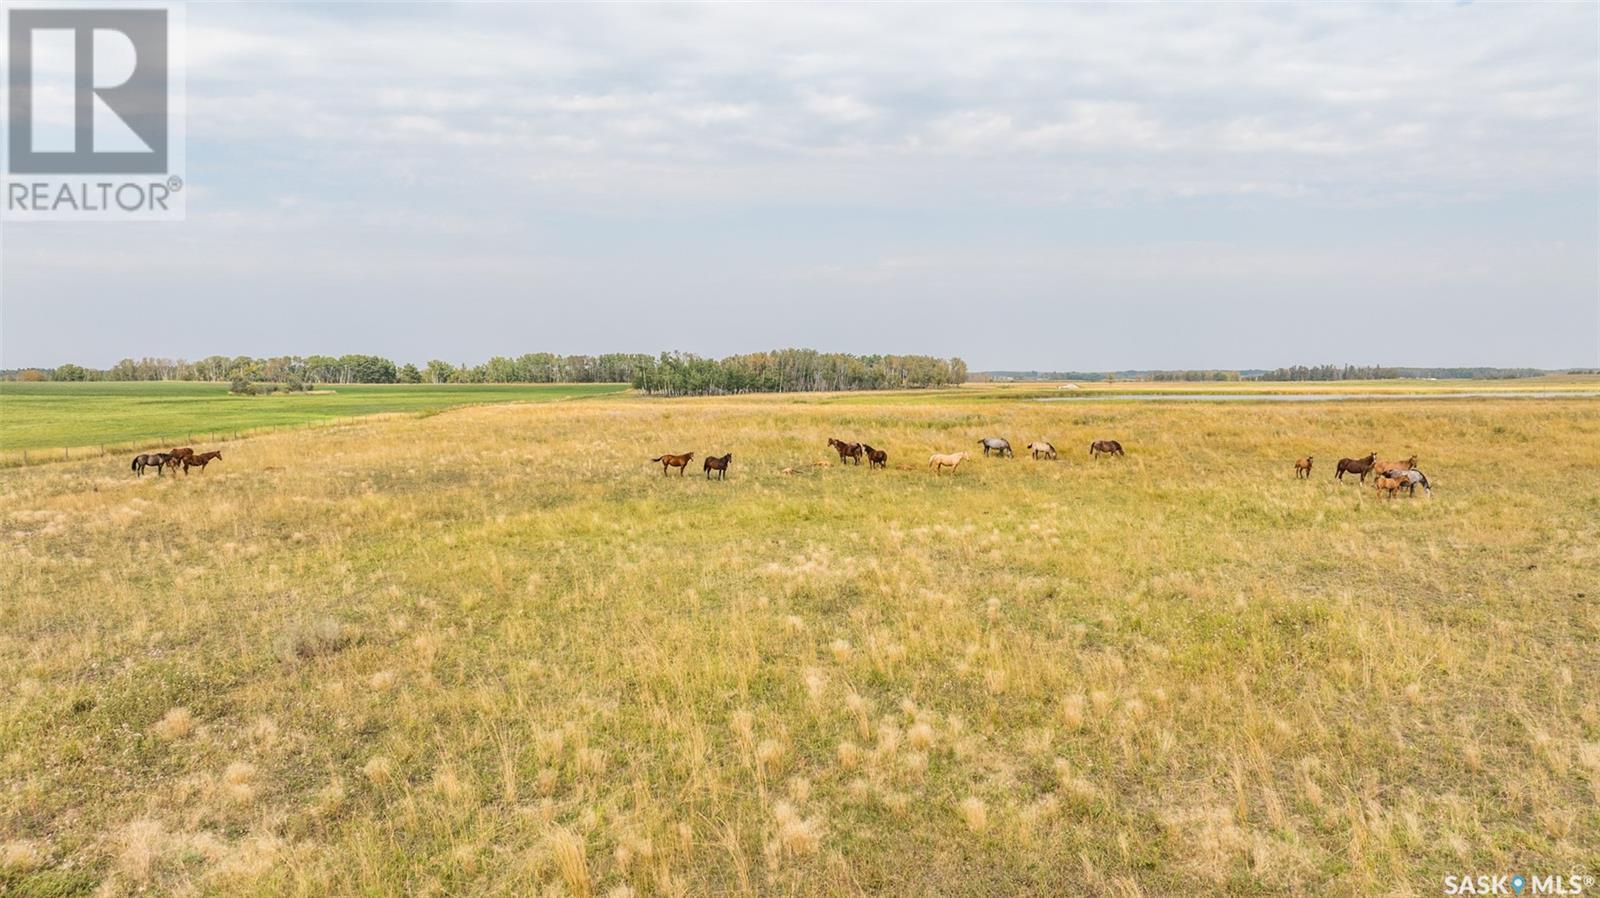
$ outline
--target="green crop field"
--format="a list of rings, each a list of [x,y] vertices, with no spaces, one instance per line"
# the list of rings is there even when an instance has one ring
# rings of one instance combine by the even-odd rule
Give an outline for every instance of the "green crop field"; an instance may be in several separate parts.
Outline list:
[[[289,426],[378,413],[428,412],[465,404],[563,400],[626,391],[621,384],[561,384],[333,385],[308,394],[231,395],[226,384],[186,382],[127,382],[37,383],[0,382],[0,452],[11,464],[21,460],[21,450],[32,450],[35,460],[72,450],[163,448],[172,443],[218,439],[262,428]]]

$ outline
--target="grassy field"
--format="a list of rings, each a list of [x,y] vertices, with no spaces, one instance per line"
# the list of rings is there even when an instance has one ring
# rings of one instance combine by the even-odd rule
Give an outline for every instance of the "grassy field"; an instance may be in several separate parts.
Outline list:
[[[1107,895],[1440,895],[1446,874],[1600,874],[1600,403],[1585,399],[1266,404],[1043,403],[954,396],[645,401],[476,406],[423,418],[384,417],[243,438],[203,475],[134,479],[117,458],[0,471],[0,684],[0,892],[9,895]],[[1367,486],[1331,479],[1334,460],[1367,452],[1418,457],[1435,495],[1386,501]],[[972,449],[987,434],[1055,441],[1061,462],[974,458],[951,477],[925,471],[928,452]],[[651,455],[735,453],[728,482],[662,476]],[[891,452],[888,471],[829,465],[828,435],[862,438]],[[1094,437],[1120,438],[1128,457],[1091,463],[1083,447]],[[1292,461],[1315,455],[1314,478],[1296,481]]]
[[[257,429],[299,425],[379,413],[429,412],[470,403],[541,401],[586,397],[625,390],[623,384],[331,385],[311,394],[251,396],[230,395],[227,384],[182,382],[29,383],[0,381],[0,462],[21,462],[21,450],[31,450],[35,458],[61,458],[65,448],[85,452],[160,449],[176,443],[219,439]]]

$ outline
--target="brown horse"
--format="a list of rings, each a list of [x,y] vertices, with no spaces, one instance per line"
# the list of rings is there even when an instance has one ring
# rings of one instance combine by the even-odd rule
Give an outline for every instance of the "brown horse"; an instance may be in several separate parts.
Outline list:
[[[1409,486],[1409,482],[1406,478],[1377,475],[1375,479],[1375,488],[1381,491],[1387,491],[1387,499],[1392,500],[1399,489]]]
[[[854,442],[848,442],[830,437],[828,441],[829,446],[837,450],[841,464],[848,459],[853,459],[858,466],[863,454],[862,444]]]
[[[862,448],[869,462],[869,470],[874,467],[881,468],[886,468],[888,453],[884,450],[875,449],[869,445],[863,443]]]
[[[222,453],[218,450],[197,454],[191,453],[181,459],[185,476],[191,467],[199,467],[203,473],[208,463],[213,460],[222,460]]]
[[[169,449],[167,455],[180,459],[191,457],[196,453],[191,447]]]
[[[726,475],[729,463],[732,457],[732,453],[728,453],[721,457],[708,457],[704,459],[703,466],[707,479],[710,479],[710,473],[714,470],[719,472],[719,479],[726,479]]]
[[[1102,454],[1123,457],[1124,453],[1122,445],[1117,440],[1097,440],[1090,443],[1089,452],[1092,458],[1097,458]]]
[[[660,462],[663,467],[663,476],[667,475],[669,467],[680,467],[680,476],[683,476],[687,466],[694,456],[693,452],[678,455],[666,454],[651,459],[652,462]]]
[[[1337,464],[1336,479],[1341,480],[1345,473],[1358,474],[1363,484],[1367,474],[1375,465],[1376,453],[1374,452],[1361,459],[1341,458]]]
[[[1309,479],[1312,469],[1313,457],[1307,456],[1296,461],[1295,466],[1296,475],[1297,479]]]
[[[1376,472],[1380,474],[1393,470],[1408,470],[1415,469],[1417,465],[1417,456],[1413,455],[1407,459],[1399,460],[1379,460],[1375,462],[1374,467]]]

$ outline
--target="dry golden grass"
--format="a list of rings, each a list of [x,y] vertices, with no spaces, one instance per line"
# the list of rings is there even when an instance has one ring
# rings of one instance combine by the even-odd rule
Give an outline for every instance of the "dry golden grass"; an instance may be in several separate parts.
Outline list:
[[[1436,894],[1446,873],[1594,870],[1600,832],[1600,404],[1579,399],[1182,406],[855,396],[663,401],[629,399],[492,407],[241,440],[203,476],[134,480],[115,459],[0,472],[0,684],[0,893],[209,895]],[[1333,460],[1370,451],[1419,458],[1436,495],[1385,502],[1368,486],[1332,481]],[[988,434],[1056,443],[1061,462],[972,458],[954,477],[925,471],[930,452],[968,450]],[[651,455],[735,452],[728,482],[662,476]],[[828,435],[864,439],[891,452],[888,471],[829,465]],[[1128,458],[1089,462],[1085,446],[1098,436],[1121,439]],[[1293,459],[1316,455],[1313,479],[1296,481]]]

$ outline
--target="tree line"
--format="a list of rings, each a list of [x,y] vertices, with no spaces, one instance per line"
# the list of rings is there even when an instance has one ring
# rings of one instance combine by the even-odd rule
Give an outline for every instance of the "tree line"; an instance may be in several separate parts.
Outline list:
[[[474,366],[433,359],[421,367],[373,355],[248,357],[215,355],[194,361],[163,358],[124,359],[106,370],[66,363],[53,369],[30,369],[6,373],[7,379],[65,381],[197,381],[281,384],[298,391],[315,384],[576,383],[629,383],[645,392],[670,395],[910,388],[959,384],[967,379],[964,361],[917,355],[854,355],[802,349],[786,349],[711,359],[688,353],[572,355],[529,353],[514,357],[497,356]]]
[[[1326,364],[1317,366],[1295,366],[1275,369],[1254,375],[1251,379],[1267,381],[1332,381],[1433,378],[1442,379],[1507,379],[1542,376],[1546,371],[1532,368],[1456,367],[1431,368],[1337,365]]]

